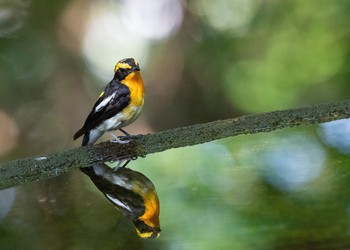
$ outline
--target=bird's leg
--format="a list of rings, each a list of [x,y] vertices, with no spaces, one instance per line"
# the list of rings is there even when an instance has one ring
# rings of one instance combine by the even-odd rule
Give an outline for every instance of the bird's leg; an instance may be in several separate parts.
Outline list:
[[[124,168],[128,165],[131,160],[131,159],[127,160],[126,161],[121,167]]]
[[[130,159],[126,160],[127,161],[124,160],[120,160],[115,168],[113,168],[113,172],[114,172],[118,171],[116,170],[120,168],[125,168],[131,160],[132,159]],[[126,162],[123,164],[124,161]]]
[[[111,136],[115,139],[114,140],[110,141],[116,143],[125,144],[130,142],[130,140],[124,140],[118,139],[120,138],[113,133],[114,132],[110,132]]]
[[[127,136],[130,136],[130,134],[123,129],[120,128],[119,130]]]
[[[142,135],[138,134],[140,135],[132,135],[127,132],[123,129],[120,128],[119,130],[126,135],[120,138],[122,138],[128,140],[139,137],[140,136]]]

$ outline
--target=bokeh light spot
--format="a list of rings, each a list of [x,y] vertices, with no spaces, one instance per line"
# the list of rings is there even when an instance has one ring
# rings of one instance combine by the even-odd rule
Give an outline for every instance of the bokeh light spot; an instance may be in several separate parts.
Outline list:
[[[5,154],[15,147],[17,145],[19,130],[18,132],[18,127],[15,121],[9,115],[2,111],[0,111],[0,155],[4,155]]]
[[[321,172],[324,167],[324,163],[326,159],[326,154],[322,147],[315,140],[305,137],[295,136],[293,137],[288,137],[282,140],[278,145],[264,150],[261,156],[261,162],[258,164],[266,180],[274,186],[282,190],[287,190],[291,191],[297,189],[310,181],[311,181],[320,176]]]
[[[320,125],[320,129],[319,132],[323,141],[332,147],[335,148],[342,153],[346,154],[350,154],[350,120],[348,119],[343,119],[345,120],[340,120],[324,123]]]

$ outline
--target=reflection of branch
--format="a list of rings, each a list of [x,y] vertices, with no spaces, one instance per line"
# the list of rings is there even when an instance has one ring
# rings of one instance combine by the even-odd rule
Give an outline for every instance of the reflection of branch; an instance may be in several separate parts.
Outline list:
[[[127,144],[118,144],[106,142],[94,146],[82,147],[43,156],[39,156],[16,160],[4,163],[0,165],[0,188],[8,187],[24,183],[24,182],[40,180],[60,175],[74,168],[90,166],[93,162],[102,161],[115,161],[127,158],[134,158],[152,153],[160,152],[168,149],[194,145],[203,143],[218,139],[244,134],[250,134],[262,132],[267,132],[283,128],[324,122],[346,118],[350,118],[350,100],[346,100],[338,103],[324,104],[302,108],[250,115],[241,117],[173,129],[153,134],[143,135],[136,138]]]

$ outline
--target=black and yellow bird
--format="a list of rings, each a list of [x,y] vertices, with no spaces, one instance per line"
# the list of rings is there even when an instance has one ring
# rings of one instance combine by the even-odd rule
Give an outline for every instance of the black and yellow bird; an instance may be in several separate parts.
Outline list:
[[[77,131],[74,136],[74,140],[83,135],[82,146],[93,144],[97,140],[107,131],[119,130],[126,135],[129,135],[122,128],[134,122],[141,112],[144,102],[144,86],[140,71],[139,63],[134,58],[127,58],[119,61],[114,68],[115,73],[113,78],[106,87],[104,91],[101,93],[92,110],[88,116],[82,128]],[[112,133],[111,134],[118,143],[125,143],[129,141],[121,140]]]
[[[105,196],[112,203],[122,212],[124,216],[133,222],[138,235],[143,238],[155,238],[159,237],[161,231],[159,218],[160,210],[160,204],[156,189],[151,180],[139,172],[126,168],[117,168],[115,171],[102,162],[96,162],[89,167],[81,168],[81,171],[88,175],[96,186]]]

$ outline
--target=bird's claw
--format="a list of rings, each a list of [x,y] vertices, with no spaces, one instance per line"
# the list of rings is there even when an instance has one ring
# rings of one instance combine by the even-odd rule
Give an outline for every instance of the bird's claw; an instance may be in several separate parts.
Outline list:
[[[113,139],[115,140],[111,140],[111,142],[116,143],[122,144],[126,144],[130,142],[132,140],[126,140],[118,138]]]
[[[129,158],[123,159],[118,161],[118,162],[117,166],[113,168],[113,172],[115,172],[120,168],[124,168],[131,162],[129,161],[135,160],[138,158],[136,157],[131,157]]]
[[[129,138],[128,140],[129,136],[125,136],[119,137],[115,135],[115,134],[111,132],[110,134],[111,134],[114,139],[115,140],[111,140],[111,142],[116,143],[122,144],[126,144],[130,142],[131,141]]]
[[[122,140],[130,140],[128,141],[139,138],[143,135],[141,134],[137,134],[139,135],[127,135],[120,137],[124,139]]]

